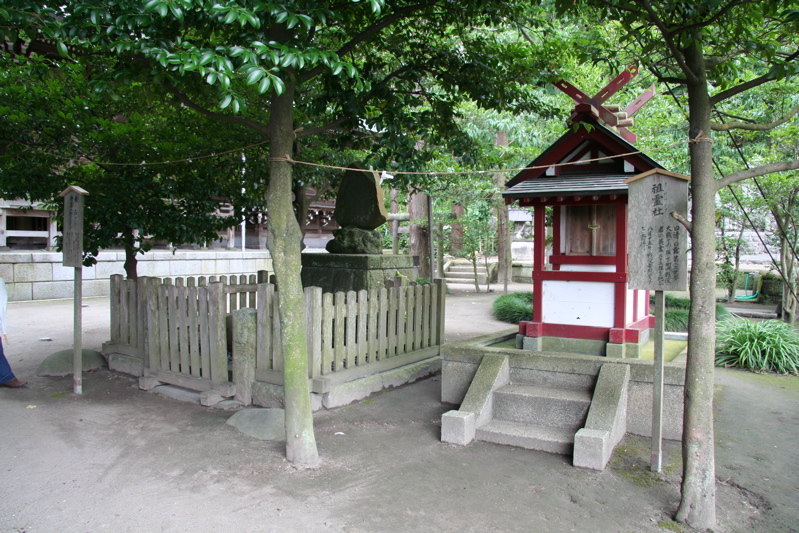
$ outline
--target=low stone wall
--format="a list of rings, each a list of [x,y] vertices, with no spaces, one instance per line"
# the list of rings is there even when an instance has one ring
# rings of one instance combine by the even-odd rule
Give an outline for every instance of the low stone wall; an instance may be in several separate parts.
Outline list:
[[[6,281],[10,301],[22,301],[73,298],[74,268],[62,266],[62,253],[33,252],[0,252],[0,276]],[[161,277],[226,275],[256,272],[260,270],[273,271],[271,258],[267,250],[239,251],[179,251],[173,253],[169,251],[152,251],[138,257],[138,276]],[[83,268],[83,297],[108,296],[110,288],[110,277],[115,274],[124,275],[124,252],[107,251],[100,253],[94,266]]]
[[[530,283],[530,290],[532,290],[532,282],[533,262],[528,262],[512,261],[512,281],[519,283]]]

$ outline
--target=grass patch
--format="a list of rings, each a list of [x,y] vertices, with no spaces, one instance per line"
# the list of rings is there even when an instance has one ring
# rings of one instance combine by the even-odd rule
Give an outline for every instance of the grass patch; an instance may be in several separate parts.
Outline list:
[[[51,395],[52,398],[59,398],[64,396],[68,393],[61,391],[63,392],[58,392]]]
[[[532,320],[532,308],[533,294],[530,290],[529,291],[515,292],[502,295],[495,299],[492,308],[492,316],[496,319],[505,322],[516,324],[522,321],[528,321]]]
[[[682,525],[674,521],[661,521],[656,525],[660,528],[678,533],[682,533],[685,531]]]
[[[755,372],[767,372],[771,371],[781,374],[799,374],[799,332],[788,324],[778,320],[766,320],[757,322],[741,319],[726,322],[718,329],[717,340],[716,365],[740,367]]]

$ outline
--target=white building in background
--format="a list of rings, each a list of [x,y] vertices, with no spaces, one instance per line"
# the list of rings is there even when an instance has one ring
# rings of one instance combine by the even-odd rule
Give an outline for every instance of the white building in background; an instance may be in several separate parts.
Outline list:
[[[55,246],[55,238],[57,234],[57,224],[53,213],[45,209],[44,205],[40,203],[34,203],[21,199],[0,199],[0,248],[36,250],[52,250]]]

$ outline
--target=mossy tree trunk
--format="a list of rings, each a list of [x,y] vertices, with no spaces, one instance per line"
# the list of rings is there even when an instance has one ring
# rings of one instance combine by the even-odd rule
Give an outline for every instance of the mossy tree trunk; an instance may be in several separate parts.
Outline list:
[[[270,177],[266,195],[266,201],[269,219],[267,245],[272,257],[273,266],[277,280],[283,350],[284,397],[286,436],[286,458],[296,465],[313,467],[318,465],[319,459],[314,432],[308,375],[306,319],[305,301],[301,280],[301,248],[302,232],[295,216],[292,199],[292,167],[286,156],[291,154],[294,138],[293,116],[295,83],[292,79],[286,83],[285,93],[272,96],[270,107]]]

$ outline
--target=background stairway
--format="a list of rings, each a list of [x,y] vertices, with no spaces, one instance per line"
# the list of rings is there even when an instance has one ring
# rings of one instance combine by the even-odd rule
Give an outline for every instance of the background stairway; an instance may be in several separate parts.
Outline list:
[[[447,286],[454,288],[461,288],[465,289],[474,287],[474,268],[470,260],[455,260],[449,264],[444,273],[444,279]],[[485,285],[487,276],[487,272],[485,266],[482,261],[478,261],[477,268],[478,275],[477,279],[481,287]]]
[[[580,428],[584,427],[591,402],[593,387],[577,387],[573,385],[534,384],[530,383],[525,384],[513,382],[498,389],[493,393],[493,418],[477,429],[476,438],[480,440],[567,455],[573,454],[574,435]]]

